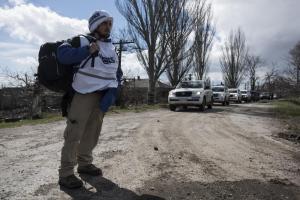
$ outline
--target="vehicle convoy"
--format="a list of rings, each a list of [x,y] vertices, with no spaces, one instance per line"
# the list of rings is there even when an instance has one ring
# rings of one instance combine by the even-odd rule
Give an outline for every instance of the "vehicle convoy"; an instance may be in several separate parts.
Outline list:
[[[268,92],[264,92],[260,94],[260,99],[263,100],[263,99],[272,100],[273,98],[273,93]]]
[[[223,85],[219,85],[221,86],[214,86],[212,87],[213,95],[213,102],[216,103],[222,103],[223,106],[228,105],[229,105],[229,95],[230,95],[227,87]]]
[[[242,100],[242,101],[249,102],[251,101],[251,95],[250,91],[245,90],[241,90]]]
[[[229,100],[237,103],[241,103],[242,101],[242,97],[240,89],[236,88],[231,88],[229,89],[230,97],[229,95]]]
[[[257,91],[251,91],[251,101],[252,101],[256,102],[260,100],[260,93]]]
[[[175,111],[177,107],[181,107],[186,108],[189,106],[194,106],[199,107],[200,111],[204,111],[206,106],[210,109],[212,108],[213,100],[213,93],[211,89],[210,83],[209,81],[197,80],[186,80],[188,81],[183,81],[179,83],[175,89],[170,91],[169,93],[168,100],[169,107],[171,111]]]

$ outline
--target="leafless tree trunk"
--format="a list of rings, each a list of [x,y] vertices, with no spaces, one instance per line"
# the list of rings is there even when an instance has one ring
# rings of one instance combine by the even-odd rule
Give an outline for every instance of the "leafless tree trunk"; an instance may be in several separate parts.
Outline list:
[[[264,83],[263,88],[269,92],[273,92],[275,87],[274,86],[274,81],[278,75],[277,71],[275,67],[274,67],[268,72],[266,72],[264,80]]]
[[[290,60],[290,64],[293,66],[294,66],[296,73],[296,83],[299,88],[300,84],[300,40],[290,52],[290,56],[291,56]]]
[[[128,28],[130,35],[138,47],[137,52],[138,58],[141,63],[145,69],[149,77],[148,102],[149,104],[153,104],[155,101],[155,86],[157,81],[168,65],[164,65],[166,60],[167,46],[168,41],[165,34],[166,30],[165,21],[166,1],[156,0],[116,0],[115,2],[117,7],[119,11],[126,19],[128,23]]]
[[[222,56],[220,60],[221,68],[226,85],[231,88],[238,88],[241,83],[244,77],[247,68],[246,67],[247,65],[246,60],[248,53],[248,49],[246,45],[246,39],[244,34],[240,28],[235,32],[233,30],[222,48]]]
[[[246,60],[248,68],[250,83],[250,89],[252,90],[256,90],[256,83],[259,78],[258,78],[257,74],[257,70],[261,65],[263,63],[262,59],[258,56],[251,55],[249,56],[248,56]]]
[[[193,55],[192,49],[192,45],[188,46],[188,40],[189,36],[193,30],[195,23],[194,15],[196,10],[194,6],[187,7],[187,0],[166,0],[167,4],[166,15],[166,25],[167,29],[166,34],[169,39],[168,48],[168,58],[171,61],[164,64],[170,64],[166,69],[166,73],[170,83],[173,86],[175,86],[184,78],[191,68],[192,59]]]
[[[195,17],[194,15],[196,22],[194,28],[194,30],[195,34],[193,48],[194,46],[194,61],[193,61],[195,76],[196,74],[197,79],[203,79],[203,76],[208,72],[209,68],[208,62],[213,43],[213,41],[216,32],[215,27],[212,23],[212,13],[211,4],[207,4],[206,0],[202,0],[198,4],[196,8]]]

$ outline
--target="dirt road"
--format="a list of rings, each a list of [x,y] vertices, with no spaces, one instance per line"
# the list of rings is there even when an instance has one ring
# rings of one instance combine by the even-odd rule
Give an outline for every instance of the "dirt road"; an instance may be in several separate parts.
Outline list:
[[[97,147],[94,152],[94,163],[102,168],[104,172],[104,177],[95,177],[81,176],[85,183],[84,188],[77,190],[69,190],[59,187],[57,183],[58,170],[65,120],[49,124],[0,130],[0,199],[99,199],[104,200],[163,199],[167,200],[182,199],[196,200],[229,199],[247,200],[266,199],[300,199],[300,146],[272,135],[282,131],[283,126],[269,113],[269,104],[244,104],[227,107],[217,106],[212,110],[208,110],[203,113],[195,110],[172,112],[166,109],[135,113],[112,114],[105,117],[102,134]]]

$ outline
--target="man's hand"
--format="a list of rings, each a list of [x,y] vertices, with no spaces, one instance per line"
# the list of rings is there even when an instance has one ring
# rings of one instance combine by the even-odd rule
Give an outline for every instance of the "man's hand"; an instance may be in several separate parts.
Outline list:
[[[91,55],[94,54],[100,50],[98,44],[94,42],[93,42],[91,43],[90,43],[89,47],[89,51]]]

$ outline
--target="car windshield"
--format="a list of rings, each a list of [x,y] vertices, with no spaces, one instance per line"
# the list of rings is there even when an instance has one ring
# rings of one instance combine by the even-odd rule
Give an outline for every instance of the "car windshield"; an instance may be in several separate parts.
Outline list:
[[[183,82],[179,83],[177,87],[175,88],[202,88],[203,86],[202,82],[198,81],[190,81],[188,82]]]
[[[230,93],[237,93],[237,90],[229,90]]]
[[[212,90],[214,92],[224,92],[224,87],[213,87]]]
[[[241,91],[242,94],[247,94],[247,91]]]

